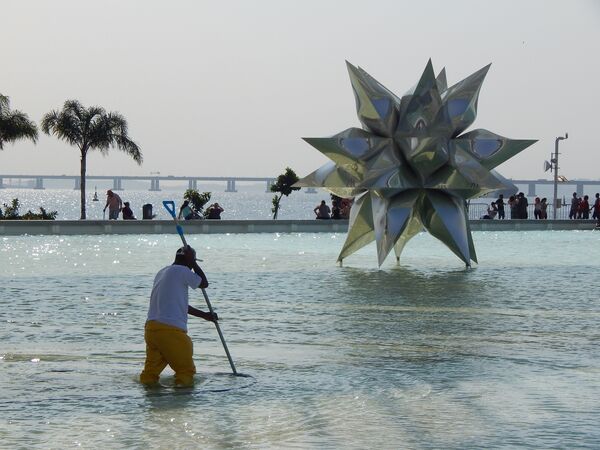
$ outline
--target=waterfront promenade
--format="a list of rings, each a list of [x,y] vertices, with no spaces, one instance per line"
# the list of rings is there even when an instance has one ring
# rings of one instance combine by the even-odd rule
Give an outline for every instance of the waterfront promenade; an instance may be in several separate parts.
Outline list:
[[[28,221],[13,221],[5,220],[0,222],[0,236],[35,235],[75,235],[150,234],[175,234],[176,230],[172,220],[139,220],[127,221],[89,220],[85,221],[75,220],[49,221],[34,220]],[[347,233],[348,220],[197,220],[184,222],[185,234],[225,234],[254,233]],[[593,230],[596,224],[595,220],[471,220],[470,225],[472,231],[538,231],[553,230]]]

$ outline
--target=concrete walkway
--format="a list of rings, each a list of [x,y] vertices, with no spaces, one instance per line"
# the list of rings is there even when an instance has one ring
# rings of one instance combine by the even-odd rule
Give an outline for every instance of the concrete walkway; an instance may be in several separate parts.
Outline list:
[[[22,221],[0,220],[0,236],[29,235],[88,235],[111,234],[172,234],[176,233],[173,221],[169,220],[142,220],[124,221],[92,220]],[[333,232],[346,233],[349,221],[343,220],[229,220],[197,220],[182,222],[186,234],[262,233],[304,233]],[[591,220],[476,220],[470,222],[472,231],[524,231],[547,230],[593,230],[596,222]]]

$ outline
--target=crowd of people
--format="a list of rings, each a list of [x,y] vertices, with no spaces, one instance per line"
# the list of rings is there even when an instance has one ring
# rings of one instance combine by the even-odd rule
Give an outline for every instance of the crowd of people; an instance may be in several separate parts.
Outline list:
[[[511,195],[506,203],[502,194],[500,194],[497,200],[491,203],[482,219],[497,219],[501,220],[506,218],[505,213],[505,204],[510,212],[510,219],[529,219],[528,209],[529,203],[523,192],[521,192],[516,195]],[[600,194],[596,192],[594,204],[590,205],[588,195],[580,196],[574,191],[571,203],[569,214],[569,219],[590,219],[590,212],[592,212],[592,219],[597,219],[600,223]],[[534,219],[541,220],[548,218],[547,211],[548,205],[547,198],[543,198],[535,197],[533,205],[533,209]]]
[[[135,216],[129,202],[123,202],[120,196],[111,190],[107,190],[107,200],[103,212],[104,214],[108,208],[108,220],[117,220],[121,214],[123,220],[136,220]],[[216,202],[206,208],[206,213],[204,216],[194,209],[192,204],[187,200],[185,200],[180,208],[178,216],[179,219],[189,220],[200,219],[221,219],[221,213],[225,210]]]
[[[511,195],[506,202],[502,193],[498,199],[490,204],[486,212],[481,218],[490,220],[495,219],[502,220],[507,218],[505,209],[509,211],[508,219],[529,219],[528,209],[530,205],[524,193],[520,192],[516,195]],[[596,192],[594,203],[590,204],[589,195],[580,196],[574,191],[571,201],[569,213],[569,219],[580,219],[587,220],[591,218],[597,220],[600,224],[600,194]],[[353,200],[333,196],[331,207],[323,200],[313,210],[317,219],[324,220],[348,219]],[[123,202],[119,195],[108,189],[106,204],[103,211],[109,210],[108,220],[117,220],[121,214],[123,220],[137,220],[128,202]],[[189,201],[185,200],[179,210],[178,218],[183,220],[208,219],[221,219],[221,215],[224,211],[223,207],[216,202],[207,207],[204,215],[197,211]],[[533,205],[533,218],[537,220],[543,220],[548,218],[547,212],[548,206],[547,198],[535,197]]]
[[[569,214],[569,219],[583,219],[585,220],[590,218],[590,212],[592,212],[592,219],[597,219],[600,223],[600,194],[596,192],[594,204],[590,206],[588,195],[578,196],[576,192],[574,192],[571,200],[571,204]]]

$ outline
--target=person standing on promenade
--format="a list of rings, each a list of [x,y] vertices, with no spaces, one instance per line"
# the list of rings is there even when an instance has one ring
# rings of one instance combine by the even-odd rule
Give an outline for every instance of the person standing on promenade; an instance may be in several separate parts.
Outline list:
[[[518,196],[518,207],[517,205],[518,213],[518,218],[521,219],[528,219],[528,201],[523,192],[520,192]]]
[[[512,195],[511,195],[507,203],[509,207],[510,211],[510,218],[511,220],[518,219],[518,211],[517,207],[518,203],[516,196]]]
[[[505,219],[505,211],[504,207],[505,203],[504,201],[503,194],[499,194],[499,196],[497,200],[496,199],[496,203],[498,214],[498,219],[500,220]]]
[[[354,200],[345,198],[341,200],[340,215],[341,219],[349,219],[350,212],[352,205],[353,201]]]
[[[534,217],[537,221],[538,220],[542,218],[542,210],[541,201],[539,197],[536,197],[534,201]]]
[[[579,207],[579,200],[577,196],[577,192],[574,192],[571,201],[571,205],[569,215],[569,219],[576,219]]]
[[[541,219],[547,219],[547,206],[548,208],[547,199],[543,197],[540,203],[541,213]]]
[[[330,219],[330,214],[331,210],[330,209],[328,205],[327,207],[325,200],[322,200],[320,204],[316,207],[313,210],[316,215],[316,219]]]
[[[579,207],[581,214],[581,218],[585,220],[589,220],[589,214],[590,210],[589,201],[589,197],[588,195],[584,195],[584,196],[580,203]]]
[[[593,211],[592,218],[598,220],[600,220],[600,193],[596,193],[595,196],[595,201],[593,205]]]
[[[109,210],[109,220],[117,220],[123,204],[121,199],[119,195],[115,194],[112,190],[107,190],[107,199],[106,204],[103,210],[104,213],[108,207]]]
[[[188,245],[177,250],[174,263],[160,270],[155,277],[151,294],[147,320],[145,326],[144,338],[146,343],[146,358],[144,368],[140,376],[140,383],[147,385],[157,384],[161,371],[168,365],[175,371],[175,384],[179,386],[191,386],[196,369],[193,360],[193,344],[187,333],[187,320],[188,314],[213,322],[219,320],[217,315],[201,311],[189,305],[188,294],[188,287],[195,289],[199,287],[203,289],[209,286],[206,276],[197,263],[195,250]]]

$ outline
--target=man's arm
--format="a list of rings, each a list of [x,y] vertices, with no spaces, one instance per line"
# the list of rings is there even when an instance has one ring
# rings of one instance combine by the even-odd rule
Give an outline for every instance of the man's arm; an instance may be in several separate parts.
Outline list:
[[[202,270],[199,266],[195,260],[192,267],[193,271],[202,278],[202,280],[199,286],[200,288],[204,289],[208,287],[208,281],[206,276]]]
[[[188,306],[188,314],[201,318],[207,321],[215,322],[218,321],[218,317],[216,313],[212,314],[207,312],[204,312],[198,309],[191,306]]]

